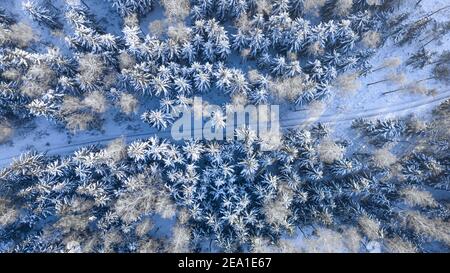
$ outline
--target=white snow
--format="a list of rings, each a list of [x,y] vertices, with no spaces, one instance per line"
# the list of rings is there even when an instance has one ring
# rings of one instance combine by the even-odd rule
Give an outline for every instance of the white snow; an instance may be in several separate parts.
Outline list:
[[[450,98],[450,86],[434,81],[427,82],[428,87],[436,89],[437,94],[433,96],[414,94],[403,91],[383,96],[381,93],[401,87],[388,82],[368,87],[368,83],[384,79],[390,74],[404,72],[409,83],[428,77],[433,66],[428,66],[423,70],[408,68],[404,63],[410,55],[420,48],[420,43],[414,43],[400,47],[394,45],[390,39],[376,54],[371,60],[374,67],[380,67],[387,58],[397,57],[404,61],[402,65],[394,69],[383,69],[360,79],[362,87],[353,95],[343,95],[337,92],[327,103],[326,109],[322,115],[312,121],[330,124],[334,130],[335,137],[346,137],[354,135],[349,128],[352,120],[359,117],[370,118],[391,118],[413,114],[425,119],[433,107],[446,99]],[[16,128],[12,142],[0,145],[0,167],[9,164],[13,158],[28,150],[35,150],[52,154],[64,154],[72,152],[81,146],[95,144],[104,144],[110,141],[123,136],[129,141],[140,138],[144,138],[155,134],[164,138],[170,138],[170,131],[159,132],[140,121],[139,114],[132,117],[127,121],[114,121],[117,109],[110,109],[105,116],[105,124],[102,132],[95,131],[80,133],[71,136],[56,124],[40,118]],[[34,27],[39,33],[44,44],[53,45],[60,48],[65,52],[69,51],[63,40],[52,35],[48,29],[33,22],[21,9],[21,1],[2,1],[2,6],[12,13],[18,21],[25,21]],[[112,15],[112,9],[107,1],[84,0],[91,9],[99,23],[108,31],[116,35],[121,35],[120,23],[116,15]],[[419,8],[412,5],[404,5],[400,12],[408,11],[414,14],[409,20],[413,20],[428,13],[450,4],[450,0],[424,0]],[[300,126],[311,123],[308,116],[308,111],[291,111],[283,108],[281,125],[285,128]],[[430,44],[426,47],[439,53],[450,47],[450,36],[448,34],[439,41]],[[141,27],[144,32],[148,32],[148,23],[153,20],[162,18],[161,8],[159,7],[154,11],[149,13],[141,22]],[[205,96],[211,102],[223,102],[227,97],[213,92]],[[368,252],[379,252],[381,247],[378,242],[370,242],[367,246]],[[443,22],[448,20],[449,10],[434,15],[435,19]],[[62,17],[63,0],[56,0],[51,3],[61,10]],[[303,239],[303,234],[297,237],[289,238],[299,245]],[[170,236],[163,224],[159,236]],[[147,100],[141,108],[141,112],[155,101]],[[38,52],[44,49],[37,47]],[[245,65],[236,63],[241,66]]]

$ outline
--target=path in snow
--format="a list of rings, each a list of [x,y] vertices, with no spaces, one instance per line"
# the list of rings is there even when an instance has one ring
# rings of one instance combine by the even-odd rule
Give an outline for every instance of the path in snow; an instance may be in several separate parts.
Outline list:
[[[382,79],[391,73],[405,72],[410,80],[415,80],[429,73],[430,67],[425,70],[413,70],[403,65],[397,69],[391,70],[382,70],[371,74],[367,77],[360,80],[364,88],[352,96],[345,98],[337,96],[321,115],[313,115],[310,110],[281,113],[281,127],[285,129],[308,125],[319,122],[330,124],[338,135],[350,137],[352,132],[349,128],[351,121],[357,118],[393,118],[421,111],[428,112],[435,106],[446,99],[450,98],[450,92],[442,92],[434,97],[421,97],[403,92],[388,96],[380,96],[381,92],[395,88],[391,83],[380,84],[375,88],[366,88],[367,83]],[[124,126],[110,122],[105,127],[107,133],[93,136],[81,134],[76,137],[81,141],[67,144],[68,139],[65,133],[57,133],[50,125],[36,128],[46,131],[48,137],[36,140],[33,135],[37,130],[29,131],[25,137],[14,139],[14,146],[0,145],[0,167],[7,165],[11,160],[27,150],[35,150],[52,154],[66,154],[72,152],[82,146],[96,144],[103,144],[123,136],[127,142],[156,135],[162,138],[170,138],[170,130],[159,132],[145,124],[145,128],[138,132],[126,130]],[[376,67],[381,66],[386,58],[399,57],[405,62],[409,55],[417,50],[418,44],[412,44],[402,47],[393,47],[392,42],[387,42],[370,61]],[[410,20],[437,9],[435,7],[447,5],[450,0],[439,0],[424,3],[420,9],[409,7],[404,7],[415,15]],[[25,20],[35,27],[40,29],[42,37],[48,40],[50,36],[44,28],[31,21],[18,4],[10,4],[9,9],[13,11],[20,20]],[[444,49],[450,47],[450,38],[447,34],[442,40],[440,45],[427,45],[437,49]],[[98,19],[107,18],[110,11],[106,8],[98,10],[97,5],[91,4],[99,15]],[[429,87],[433,87],[437,90],[444,90],[447,86],[433,82]],[[445,14],[441,13],[435,15],[437,20],[443,22],[447,20]],[[112,26],[108,26],[108,31],[114,32],[118,28],[117,22]],[[46,141],[52,142],[51,148],[44,145]],[[65,47],[64,43],[60,41],[58,45]],[[92,0],[88,0],[89,3],[96,3]],[[63,1],[57,1],[61,6]],[[36,146],[30,148],[30,144]]]
[[[388,115],[403,116],[420,111],[420,108],[425,107],[428,109],[439,104],[445,100],[450,98],[450,92],[445,92],[433,97],[428,97],[424,99],[398,105],[391,105],[378,108],[367,109],[351,113],[339,115],[323,115],[316,118],[307,118],[304,111],[291,112],[287,118],[281,120],[281,129],[295,128],[308,125],[319,122],[332,125],[338,123],[348,122],[349,123],[355,119],[360,118],[373,118],[377,117],[382,118]],[[157,132],[154,128],[149,128],[140,133],[122,134],[100,135],[83,141],[49,148],[39,148],[35,150],[39,152],[44,152],[51,155],[70,153],[86,145],[96,145],[105,144],[113,140],[123,137],[128,143],[138,139],[144,139],[148,137],[155,136],[166,139],[171,139],[170,130]],[[0,158],[0,166],[5,166],[14,158],[20,156],[21,152],[16,155]]]

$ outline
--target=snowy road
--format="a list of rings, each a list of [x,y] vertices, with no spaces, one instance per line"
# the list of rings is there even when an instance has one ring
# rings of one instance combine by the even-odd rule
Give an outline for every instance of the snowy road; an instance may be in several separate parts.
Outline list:
[[[287,129],[310,125],[310,124],[320,122],[332,125],[343,123],[351,123],[352,120],[359,118],[385,118],[403,116],[423,110],[431,109],[433,107],[450,98],[450,92],[444,92],[433,97],[429,97],[422,99],[410,102],[394,105],[387,105],[383,107],[366,109],[349,113],[337,114],[326,114],[313,118],[309,118],[306,111],[290,112],[286,117],[281,120],[281,129]],[[36,151],[40,152],[44,152],[51,155],[71,153],[81,147],[88,145],[105,144],[115,139],[123,137],[128,143],[138,139],[142,139],[156,135],[161,138],[171,139],[170,130],[159,132],[151,127],[139,133],[100,135],[91,138],[87,138],[79,142],[74,142],[70,144],[51,147],[37,147]],[[20,155],[20,153],[0,158],[0,167],[4,167],[10,163],[12,159]]]
[[[349,121],[359,118],[372,118],[377,117],[386,118],[390,118],[404,115],[414,113],[421,110],[425,107],[429,109],[433,106],[437,105],[450,98],[450,91],[446,91],[433,97],[429,97],[419,100],[393,105],[388,105],[381,107],[361,110],[356,112],[337,114],[322,115],[316,118],[302,118],[300,112],[294,112],[289,115],[289,118],[282,120],[282,128],[294,128],[302,124],[310,122],[320,122],[330,124],[330,125]]]

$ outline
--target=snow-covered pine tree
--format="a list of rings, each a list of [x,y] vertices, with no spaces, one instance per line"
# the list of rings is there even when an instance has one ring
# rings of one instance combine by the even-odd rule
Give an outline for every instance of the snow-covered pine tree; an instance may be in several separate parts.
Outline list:
[[[0,8],[0,24],[9,25],[15,23],[15,19],[11,16],[8,13],[4,8]]]
[[[406,62],[406,65],[410,65],[415,68],[422,68],[426,66],[427,64],[431,63],[434,53],[429,51],[424,48],[423,48],[418,51],[410,56]]]
[[[125,16],[130,15],[134,13],[139,13],[137,14],[143,15],[148,12],[152,10],[153,6],[153,0],[109,0],[111,3],[113,7],[115,7],[121,16]]]
[[[406,127],[402,120],[395,120],[391,119],[371,121],[362,119],[356,119],[352,124],[352,128],[362,131],[366,135],[370,138],[372,143],[377,146],[383,146],[384,144],[398,140],[405,132]]]
[[[290,4],[289,2],[290,8],[290,14],[295,18],[301,17],[303,15],[304,11],[304,0],[290,0]]]
[[[61,99],[63,96],[62,94],[58,94],[53,90],[49,90],[42,98],[34,99],[28,106],[29,109],[31,114],[37,116],[42,116],[47,118],[48,119],[54,119],[57,112],[61,103]]]
[[[163,111],[157,110],[152,110],[150,111],[144,112],[141,117],[143,121],[147,123],[151,126],[157,128],[155,129],[161,130],[166,129],[171,123],[173,119],[173,118],[170,114],[162,112]]]
[[[51,10],[51,7],[49,6],[49,2],[44,3],[46,4],[39,3],[33,0],[29,0],[27,1],[22,3],[23,8],[25,9],[32,18],[34,20],[47,26],[52,29],[61,29],[62,25],[59,21],[55,12]]]
[[[134,91],[139,92],[143,94],[147,94],[150,93],[150,87],[152,76],[151,72],[148,67],[153,63],[148,63],[142,62],[144,63],[137,64],[132,68],[123,70],[121,77],[121,82],[124,87],[128,86],[133,87]]]

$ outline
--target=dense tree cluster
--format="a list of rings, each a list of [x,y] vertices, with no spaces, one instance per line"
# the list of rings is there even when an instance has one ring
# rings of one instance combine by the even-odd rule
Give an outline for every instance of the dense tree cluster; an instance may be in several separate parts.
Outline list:
[[[322,7],[325,15],[327,6],[344,5],[346,10],[351,7],[352,12],[325,16],[319,24],[312,23],[311,18],[299,16],[309,11],[311,3],[300,1],[275,1],[271,3],[263,1],[193,1],[191,25],[175,23],[169,27],[166,38],[143,33],[139,24],[139,17],[152,9],[153,1],[121,1],[110,1],[123,18],[123,36],[119,37],[106,32],[96,21],[95,17],[82,1],[66,2],[63,16],[57,15],[56,8],[47,1],[25,1],[22,6],[31,19],[55,31],[69,28],[65,41],[73,53],[71,55],[50,47],[47,53],[31,51],[29,47],[38,40],[29,26],[19,24],[5,11],[1,11],[2,36],[1,61],[2,111],[7,115],[21,118],[38,114],[57,120],[64,119],[58,111],[63,101],[54,99],[69,96],[83,96],[98,89],[113,101],[119,99],[108,91],[112,86],[124,92],[153,95],[166,99],[175,99],[181,95],[189,96],[197,92],[201,93],[216,88],[232,95],[238,94],[248,98],[255,103],[264,103],[278,97],[277,90],[285,78],[297,82],[287,98],[292,102],[302,104],[327,97],[330,84],[340,72],[352,69],[361,69],[367,71],[370,67],[367,61],[373,51],[365,48],[360,40],[370,31],[378,31],[383,21],[380,17],[386,6],[348,1],[331,1]],[[259,77],[251,82],[246,72],[230,64],[230,54],[236,51],[256,61]],[[226,31],[223,24],[228,20],[233,21],[237,28]],[[18,38],[8,33],[16,32],[19,27],[23,31]],[[170,2],[161,4],[170,10]],[[10,89],[18,89],[22,91],[11,93]],[[46,81],[37,81],[40,76]]]
[[[421,133],[410,134],[426,144],[426,148],[439,151],[422,150],[423,143],[418,143],[412,152],[399,161],[385,150],[370,155],[359,151],[345,152],[348,142],[344,141],[330,144],[326,127],[320,124],[307,130],[291,130],[284,135],[279,151],[264,152],[260,150],[261,140],[249,129],[236,130],[236,140],[227,142],[205,141],[194,141],[179,145],[154,137],[133,142],[127,147],[122,140],[115,141],[106,147],[84,147],[68,157],[51,156],[35,153],[24,154],[0,172],[2,203],[14,205],[14,212],[2,213],[1,251],[67,251],[73,243],[82,251],[181,251],[180,246],[173,248],[172,243],[163,244],[150,236],[150,226],[145,233],[140,230],[156,215],[167,218],[175,216],[187,229],[172,240],[183,240],[178,236],[188,236],[188,240],[182,244],[185,249],[200,249],[210,237],[218,248],[227,251],[253,249],[257,238],[278,244],[283,234],[308,225],[339,226],[346,225],[351,226],[358,225],[368,240],[385,239],[386,246],[394,238],[400,238],[420,249],[433,239],[448,245],[448,233],[437,224],[436,219],[449,219],[448,209],[423,191],[421,187],[449,190],[449,161],[448,133],[437,125],[448,121],[448,101],[436,109],[434,120],[425,125],[428,129],[425,137],[417,138]],[[395,121],[380,121],[359,126],[364,127],[370,138],[385,140],[398,135]],[[322,157],[321,145],[341,147],[339,155],[327,160]],[[397,202],[406,202],[413,208],[418,206],[420,214],[414,210],[399,211],[394,209]],[[431,227],[426,234],[420,233],[421,225],[410,221],[423,221]],[[144,248],[149,240],[156,240],[152,249]],[[116,241],[110,242],[107,236],[113,233],[117,235]]]
[[[296,251],[285,237],[309,227],[315,232],[305,240],[306,251],[319,251],[325,242],[345,240],[340,246],[350,251],[367,251],[367,244],[379,243],[383,251],[401,252],[424,251],[432,243],[448,249],[450,242],[448,231],[449,214],[447,200],[434,199],[433,192],[450,190],[449,100],[436,107],[431,121],[424,122],[412,117],[405,119],[358,119],[352,122],[352,132],[359,136],[364,145],[354,145],[350,139],[333,139],[328,127],[321,123],[284,132],[278,149],[267,151],[263,147],[267,140],[246,128],[237,128],[234,140],[220,141],[194,140],[176,144],[156,136],[127,144],[123,138],[104,146],[86,146],[69,155],[48,155],[36,152],[25,153],[0,171],[0,252],[141,252],[232,251]],[[403,46],[418,39],[426,28],[434,31],[422,39],[424,46],[410,57],[405,64],[420,69],[433,65],[430,77],[385,94],[396,92],[429,80],[449,83],[449,52],[431,52],[426,46],[448,32],[448,24],[436,23],[430,13],[417,20],[409,20],[408,14],[392,15],[400,1],[368,0],[203,0],[181,1],[179,10],[171,0],[106,0],[121,19],[121,33],[111,34],[102,27],[92,10],[82,1],[64,1],[62,14],[48,1],[23,1],[22,8],[34,23],[64,37],[62,47],[44,45],[32,26],[16,20],[8,11],[0,8],[0,144],[6,142],[12,133],[12,124],[41,116],[63,125],[70,131],[99,129],[110,103],[126,115],[139,114],[142,121],[159,130],[167,129],[183,110],[193,106],[193,98],[213,91],[228,96],[222,110],[241,104],[264,104],[276,101],[298,106],[319,102],[329,96],[336,86],[349,91],[357,88],[356,78],[387,68],[398,67],[402,62],[397,58],[386,59],[382,66],[373,68],[368,60],[390,36],[396,45]],[[142,27],[143,18],[156,7],[164,8],[167,19],[151,23],[148,31]],[[155,225],[157,219],[176,220],[168,241]],[[224,127],[225,117],[221,111],[214,111],[209,117],[216,129]],[[384,82],[404,83],[404,76],[396,74],[368,86]],[[139,112],[140,100],[154,103],[152,108]],[[407,144],[407,148],[396,150],[398,146]]]

